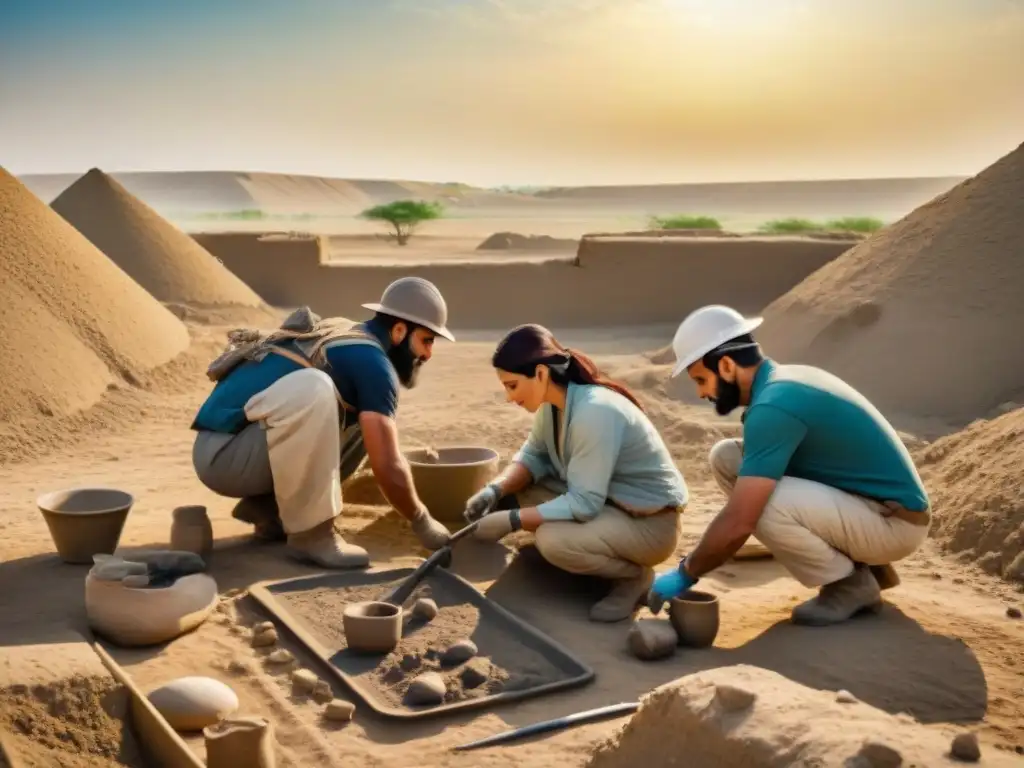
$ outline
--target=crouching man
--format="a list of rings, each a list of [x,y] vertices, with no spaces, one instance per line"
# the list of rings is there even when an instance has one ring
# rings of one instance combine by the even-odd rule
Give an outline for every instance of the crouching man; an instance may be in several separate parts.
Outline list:
[[[691,313],[678,328],[673,344],[677,360],[673,377],[686,370],[701,397],[712,402],[720,416],[744,405],[742,440],[722,440],[710,452],[710,469],[729,501],[707,528],[697,546],[674,568],[657,576],[649,593],[649,607],[656,613],[665,600],[679,595],[731,557],[754,534],[802,585],[820,588],[815,597],[795,607],[791,616],[796,624],[827,625],[844,621],[860,611],[881,608],[881,590],[900,583],[891,564],[912,554],[926,539],[930,522],[928,495],[906,448],[891,425],[863,395],[837,377],[812,366],[779,364],[764,356],[751,334],[762,318],[745,318],[731,308],[713,304]]]
[[[424,547],[433,551],[448,543],[448,529],[432,518],[416,493],[407,463],[400,450],[395,419],[399,386],[414,387],[420,367],[431,358],[436,335],[455,341],[447,327],[447,305],[435,285],[419,277],[397,279],[385,290],[380,303],[362,305],[376,314],[364,323],[318,318],[305,308],[292,314],[280,329],[266,336],[246,330],[233,335],[235,345],[210,366],[209,376],[218,382],[194,418],[193,466],[201,482],[217,494],[245,500],[237,506],[233,516],[255,525],[255,536],[272,540],[286,539],[292,554],[326,568],[360,568],[370,564],[367,550],[345,541],[333,525],[341,510],[341,484],[367,459],[384,496],[411,525]]]

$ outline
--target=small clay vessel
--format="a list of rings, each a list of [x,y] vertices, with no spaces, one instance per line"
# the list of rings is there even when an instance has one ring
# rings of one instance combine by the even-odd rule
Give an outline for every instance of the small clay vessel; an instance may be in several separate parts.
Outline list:
[[[170,544],[170,550],[190,552],[201,556],[205,560],[212,549],[213,541],[212,526],[207,514],[206,506],[196,505],[176,507],[173,511],[173,521],[171,529]]]
[[[714,641],[720,626],[718,597],[712,594],[695,590],[689,590],[681,596],[670,601],[669,618],[682,645],[699,648],[710,646]]]
[[[396,647],[402,636],[402,628],[403,608],[390,603],[373,601],[350,604],[343,612],[343,624],[348,648],[354,652],[369,653],[389,653]]]
[[[215,725],[206,727],[203,731],[206,751],[206,764],[208,768],[275,768],[274,735],[272,722],[262,717],[235,717],[226,719]]]

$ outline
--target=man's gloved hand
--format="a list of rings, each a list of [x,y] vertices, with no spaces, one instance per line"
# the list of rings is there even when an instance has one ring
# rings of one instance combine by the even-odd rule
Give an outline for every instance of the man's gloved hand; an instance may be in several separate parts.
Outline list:
[[[683,568],[684,558],[676,568],[657,575],[648,593],[647,600],[647,605],[653,614],[657,615],[667,600],[678,597],[692,587],[699,580],[688,575]]]
[[[432,551],[436,551],[447,544],[451,535],[448,529],[442,524],[433,518],[426,509],[421,509],[411,521],[411,528],[425,548]]]
[[[513,509],[494,512],[483,517],[479,522],[473,534],[475,538],[485,541],[496,542],[508,534],[521,529],[520,509]]]
[[[492,511],[499,500],[500,494],[498,487],[493,484],[488,484],[468,499],[464,515],[467,522],[472,522],[483,517]]]

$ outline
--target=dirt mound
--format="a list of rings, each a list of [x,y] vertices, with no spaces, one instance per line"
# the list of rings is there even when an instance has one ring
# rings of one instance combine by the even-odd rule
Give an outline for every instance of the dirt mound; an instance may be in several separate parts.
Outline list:
[[[986,572],[1024,583],[1024,497],[1022,493],[1021,467],[1024,463],[1024,408],[1018,408],[990,421],[978,421],[960,432],[942,438],[917,452],[915,458],[937,515],[931,533],[946,551],[959,554],[965,561],[977,562]]]
[[[715,768],[809,765],[834,766],[958,765],[950,753],[954,734],[923,726],[907,715],[894,716],[843,693],[808,688],[772,671],[748,665],[734,665],[689,675],[657,688],[644,698],[640,709],[617,736],[597,747],[586,768],[627,768],[676,765]],[[987,765],[1014,765],[1016,758],[990,753],[983,756]]]
[[[476,250],[527,250],[534,251],[567,250],[577,247],[577,240],[566,238],[557,238],[546,235],[524,235],[512,232],[499,232],[491,235],[478,245]]]
[[[818,364],[852,383],[884,410],[964,424],[1011,398],[1024,384],[1024,349],[1019,338],[1024,312],[1019,290],[1024,283],[1024,259],[1020,259],[1020,244],[1024,239],[1024,144],[989,167],[857,245],[812,274],[765,309],[766,320],[759,337],[770,354],[785,362]]]
[[[161,301],[205,307],[230,305],[259,306],[261,298],[194,240],[162,217],[109,176],[94,167],[54,200],[51,207],[156,298]]]
[[[69,415],[93,404],[118,377],[132,383],[145,372],[171,360],[190,344],[185,326],[73,228],[0,167],[0,328],[0,356],[5,362],[0,384],[0,423],[32,415]]]

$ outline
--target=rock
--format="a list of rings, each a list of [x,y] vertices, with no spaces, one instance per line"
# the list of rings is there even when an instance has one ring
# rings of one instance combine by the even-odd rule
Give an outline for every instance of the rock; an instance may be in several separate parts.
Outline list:
[[[424,598],[416,601],[411,612],[413,617],[425,621],[429,621],[436,617],[438,613],[438,608],[434,599]]]
[[[1022,618],[1022,613],[1021,609],[1014,606],[1006,608],[1006,614],[1008,618],[1018,619]]]
[[[259,634],[271,630],[275,630],[276,632],[276,627],[273,622],[269,621],[264,621],[255,625],[253,629],[254,634]]]
[[[488,671],[482,664],[475,664],[471,662],[460,673],[459,677],[464,689],[471,690],[480,686],[487,682],[489,678]],[[473,660],[477,662],[483,660]]]
[[[275,629],[271,629],[253,635],[252,646],[255,647],[266,647],[271,646],[277,643],[278,637],[277,633]]]
[[[314,689],[318,682],[318,677],[312,671],[305,669],[294,670],[291,676],[294,693],[304,694],[311,693]]]
[[[666,619],[638,619],[632,625],[627,635],[627,644],[632,654],[642,660],[653,660],[668,657],[675,653],[678,643],[678,636],[670,621]]]
[[[355,705],[349,702],[338,699],[334,699],[327,704],[324,715],[327,720],[338,722],[350,721],[353,717],[355,709]]]
[[[952,741],[950,753],[956,759],[967,762],[978,762],[981,756],[981,752],[979,742],[976,734],[971,732],[963,732],[956,735]]]
[[[443,702],[446,691],[446,686],[444,680],[440,674],[433,672],[428,672],[414,679],[408,689],[405,696],[405,703],[409,705],[436,705]]]
[[[757,697],[756,693],[731,685],[724,684],[717,686],[715,697],[724,711],[729,712],[735,712],[747,709],[753,705]]]
[[[236,658],[230,661],[227,668],[232,674],[251,674],[253,670],[249,662],[243,659]]]
[[[887,744],[876,740],[868,740],[863,745],[857,756],[861,758],[860,762],[867,768],[899,768],[903,763],[903,758],[900,752]]]
[[[839,690],[836,695],[835,702],[846,704],[856,703],[859,700],[849,692],[845,690]]]
[[[187,676],[172,681],[151,691],[147,698],[173,729],[180,731],[197,731],[214,724],[236,711],[239,706],[238,697],[230,687],[216,679],[202,676]]]
[[[330,701],[334,698],[333,691],[329,683],[324,680],[318,680],[313,689],[312,694],[312,698],[318,703],[326,703]]]
[[[267,661],[272,664],[285,664],[294,660],[294,655],[286,649],[277,649],[268,655]]]
[[[418,655],[410,654],[406,654],[401,660],[399,665],[402,670],[406,672],[414,671],[418,669],[422,666],[422,660]]]
[[[440,660],[442,665],[447,666],[455,666],[463,663],[474,657],[478,652],[477,646],[470,639],[463,639],[451,645],[441,656]]]
[[[125,578],[132,575],[148,575],[148,566],[142,562],[128,561],[120,557],[111,555],[93,555],[94,566],[88,572],[97,579],[104,581],[121,581]]]

